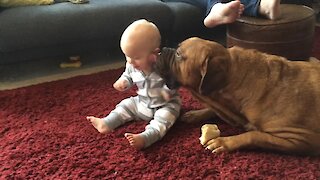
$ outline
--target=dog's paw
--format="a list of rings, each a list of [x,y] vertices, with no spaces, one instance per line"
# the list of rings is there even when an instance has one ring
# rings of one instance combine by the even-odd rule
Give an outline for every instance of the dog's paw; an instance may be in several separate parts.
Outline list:
[[[220,130],[219,130],[217,125],[213,124],[206,124],[201,127],[201,137],[199,139],[201,144],[204,145],[209,141],[209,140],[214,139],[220,136]]]
[[[219,138],[212,139],[207,142],[207,143],[203,146],[207,149],[211,151],[213,152],[211,153],[219,153],[232,151],[229,149],[228,142],[228,137],[217,137]]]
[[[182,115],[181,117],[181,121],[188,123],[196,123],[202,121],[203,119],[200,113],[198,113],[202,110],[191,110],[193,111],[189,111]]]

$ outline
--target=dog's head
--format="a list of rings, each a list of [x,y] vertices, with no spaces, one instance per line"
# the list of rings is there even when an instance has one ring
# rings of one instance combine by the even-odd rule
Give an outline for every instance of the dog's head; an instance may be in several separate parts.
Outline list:
[[[227,50],[221,45],[215,42],[209,41],[193,37],[195,38],[190,38],[182,42],[177,49],[163,48],[160,55],[157,60],[155,66],[155,71],[166,81],[168,88],[176,88],[180,86],[190,88],[202,94],[207,94],[215,90],[222,88],[226,84],[226,79],[229,63],[228,59],[230,56]]]

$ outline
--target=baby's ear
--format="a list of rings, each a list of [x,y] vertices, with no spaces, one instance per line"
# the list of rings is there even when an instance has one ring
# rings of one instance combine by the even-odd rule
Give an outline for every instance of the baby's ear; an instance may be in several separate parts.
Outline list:
[[[156,48],[152,53],[152,62],[156,62],[158,56],[160,52],[160,48]]]

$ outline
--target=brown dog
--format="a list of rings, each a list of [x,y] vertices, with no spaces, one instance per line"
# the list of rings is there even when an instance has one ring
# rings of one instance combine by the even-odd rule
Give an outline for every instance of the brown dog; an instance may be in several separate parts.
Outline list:
[[[282,57],[262,53],[256,50],[247,50],[237,47],[227,49],[217,43],[197,38],[191,38],[182,42],[177,49],[163,49],[156,63],[155,69],[167,82],[168,88],[184,87],[191,91],[193,95],[209,108],[186,113],[182,118],[192,121],[207,119],[216,115],[230,124],[243,127],[248,131],[242,134],[226,137],[218,137],[207,142],[205,146],[214,152],[231,151],[246,147],[255,147],[281,151],[287,153],[315,155],[320,154],[320,63],[316,61],[290,61]]]

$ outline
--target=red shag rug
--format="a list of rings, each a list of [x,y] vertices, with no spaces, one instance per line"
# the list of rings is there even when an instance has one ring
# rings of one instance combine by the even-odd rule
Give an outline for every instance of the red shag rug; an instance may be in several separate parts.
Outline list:
[[[135,94],[134,90],[127,92],[118,92],[112,88],[112,84],[120,75],[122,68],[101,73],[84,76],[7,91],[0,91],[0,179],[178,179],[306,179],[311,180],[320,179],[320,157],[305,157],[287,155],[259,150],[243,150],[230,153],[213,154],[202,147],[199,142],[201,124],[186,124],[182,122],[177,122],[164,138],[143,151],[137,151],[130,147],[124,136],[125,132],[137,133],[143,131],[146,123],[141,121],[127,124],[117,129],[113,133],[105,135],[99,134],[86,119],[87,115],[105,116],[124,98]],[[201,108],[200,104],[189,95],[185,90],[181,90],[184,111]],[[204,123],[217,123],[223,136],[240,133],[242,131],[232,127],[216,118]],[[317,28],[313,55],[320,59],[320,29]]]

